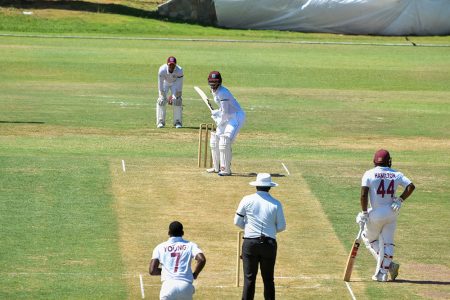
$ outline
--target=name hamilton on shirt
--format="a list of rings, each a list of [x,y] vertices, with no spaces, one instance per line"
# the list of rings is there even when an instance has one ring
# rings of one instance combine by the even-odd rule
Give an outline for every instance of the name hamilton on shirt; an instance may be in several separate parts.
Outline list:
[[[374,174],[375,178],[380,179],[392,179],[396,177],[397,176],[393,173],[376,173]]]

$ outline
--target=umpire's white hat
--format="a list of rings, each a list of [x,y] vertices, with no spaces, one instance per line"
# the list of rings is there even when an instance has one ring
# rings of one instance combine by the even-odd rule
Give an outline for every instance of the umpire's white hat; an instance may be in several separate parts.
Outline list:
[[[250,182],[249,184],[253,186],[271,187],[275,187],[279,185],[278,184],[274,182],[272,182],[271,175],[267,173],[258,173],[255,181]]]

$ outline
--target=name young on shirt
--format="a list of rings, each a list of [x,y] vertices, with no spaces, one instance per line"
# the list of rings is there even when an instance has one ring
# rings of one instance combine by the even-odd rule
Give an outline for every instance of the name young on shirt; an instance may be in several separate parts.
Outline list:
[[[164,246],[164,251],[167,252],[172,252],[183,251],[187,249],[187,246],[185,245],[170,245],[165,247]]]

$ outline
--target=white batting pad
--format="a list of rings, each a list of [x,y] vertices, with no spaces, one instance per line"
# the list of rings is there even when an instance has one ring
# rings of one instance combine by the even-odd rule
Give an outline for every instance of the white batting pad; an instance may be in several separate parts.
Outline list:
[[[157,103],[156,104],[156,124],[157,126],[160,122],[161,123],[165,125],[166,113],[166,105],[162,105],[162,106]]]
[[[219,137],[214,133],[216,132],[211,132],[210,141],[210,145],[212,157],[212,165],[215,171],[215,172],[219,172],[220,166],[220,160],[219,141]]]
[[[182,106],[179,106],[173,105],[173,122],[175,126],[178,121],[181,125],[182,123]]]
[[[182,106],[182,98],[181,96],[179,97],[175,97],[173,100],[173,105],[176,106]]]
[[[375,277],[378,273],[382,268],[382,267],[384,256],[384,240],[381,234],[380,233],[378,242],[379,244],[379,250],[378,254],[377,265],[375,273]]]
[[[393,259],[394,251],[394,244],[386,243],[384,245],[384,258],[382,262],[382,268],[386,270],[388,270],[391,263]]]
[[[363,233],[362,238],[364,243],[366,247],[376,260],[378,260],[379,245],[378,240],[377,240],[372,243],[370,243],[370,242],[364,234]]]
[[[220,156],[220,165],[221,171],[227,173],[231,173],[231,161],[232,157],[231,144],[231,140],[229,137],[225,136],[220,136],[219,144]]]

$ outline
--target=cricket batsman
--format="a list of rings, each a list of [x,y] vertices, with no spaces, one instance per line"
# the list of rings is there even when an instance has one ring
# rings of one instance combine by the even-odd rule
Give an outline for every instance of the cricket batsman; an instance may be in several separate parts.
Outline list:
[[[212,119],[216,122],[217,128],[215,132],[211,132],[210,145],[212,157],[213,168],[206,170],[210,173],[217,173],[221,176],[231,176],[232,144],[235,140],[237,135],[244,124],[245,123],[246,115],[238,102],[228,89],[222,85],[222,77],[219,71],[211,71],[208,77],[208,82],[214,100],[220,109],[212,111]]]
[[[167,63],[162,65],[159,69],[158,74],[158,86],[159,94],[156,105],[156,118],[157,128],[162,128],[165,126],[166,112],[167,104],[173,105],[173,125],[177,128],[182,128],[182,100],[183,76],[183,69],[178,65],[175,57],[171,56],[167,59]],[[169,89],[171,93],[169,99],[167,96]]]
[[[388,281],[388,273],[393,281],[398,275],[400,264],[393,262],[394,250],[394,237],[400,208],[404,202],[413,192],[415,187],[411,180],[402,173],[391,168],[391,159],[390,154],[387,150],[381,149],[375,153],[373,160],[374,168],[366,171],[362,178],[360,201],[362,210],[356,218],[356,223],[364,223],[364,229],[362,234],[362,238],[367,248],[377,261],[376,270],[372,278],[375,281],[384,282]],[[398,198],[396,195],[397,189],[400,184],[404,189],[402,193]],[[370,208],[368,209],[369,197],[370,199]]]

